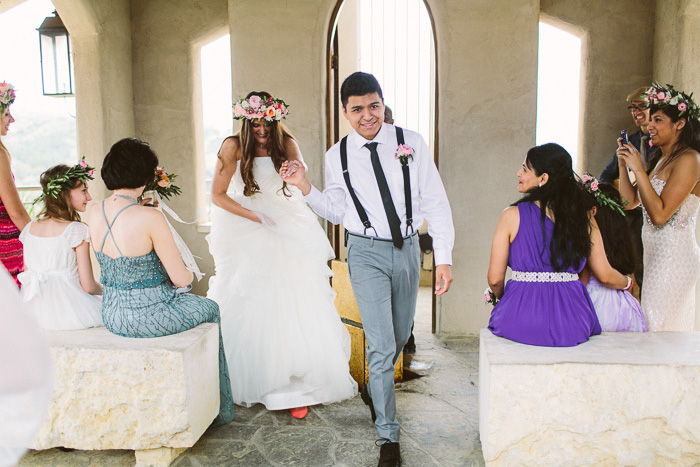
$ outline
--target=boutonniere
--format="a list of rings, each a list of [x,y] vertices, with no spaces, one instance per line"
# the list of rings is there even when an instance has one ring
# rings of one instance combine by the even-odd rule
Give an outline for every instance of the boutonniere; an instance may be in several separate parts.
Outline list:
[[[399,160],[402,165],[407,165],[408,161],[412,161],[414,152],[413,148],[405,144],[402,144],[397,147],[394,157]]]

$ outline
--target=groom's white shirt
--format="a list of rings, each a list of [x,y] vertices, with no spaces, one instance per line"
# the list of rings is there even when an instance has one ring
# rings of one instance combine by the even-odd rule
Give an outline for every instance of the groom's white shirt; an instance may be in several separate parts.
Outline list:
[[[409,162],[413,216],[413,227],[417,232],[424,220],[428,220],[428,231],[433,239],[435,264],[451,264],[455,233],[450,206],[441,180],[433,159],[423,138],[419,133],[404,129],[405,144],[414,150],[413,160]],[[342,172],[340,157],[340,143],[336,143],[325,154],[325,188],[322,192],[312,186],[311,190],[305,198],[307,202],[318,215],[336,224],[342,223],[347,230],[354,233],[376,236],[372,228],[366,232],[347,189]],[[370,151],[363,146],[369,142],[354,131],[348,137],[347,145],[348,161],[348,170],[353,188],[379,238],[392,239],[389,226],[370,158]],[[377,150],[396,210],[401,222],[401,233],[406,236],[406,213],[403,175],[400,162],[394,155],[397,148],[396,131],[394,126],[385,123],[373,141],[378,143]]]

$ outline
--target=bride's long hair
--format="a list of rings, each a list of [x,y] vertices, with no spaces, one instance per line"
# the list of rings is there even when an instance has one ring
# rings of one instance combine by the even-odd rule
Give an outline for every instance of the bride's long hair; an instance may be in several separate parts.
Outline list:
[[[240,171],[242,179],[244,183],[244,196],[251,196],[261,190],[254,178],[253,171],[253,161],[255,157],[255,141],[252,123],[249,119],[243,119],[241,130],[232,137],[239,140],[241,154],[240,165],[241,163]],[[285,139],[290,138],[296,140],[282,122],[274,120],[270,122],[262,121],[269,129],[268,140],[266,146],[266,150],[272,161],[276,170],[279,171],[282,165],[286,161],[285,148]],[[266,101],[271,95],[266,92],[251,92],[246,96],[246,100],[255,95]],[[285,196],[292,196],[288,190],[286,182],[283,182],[283,186],[282,190]],[[223,170],[224,162],[219,153],[217,156],[221,162]]]

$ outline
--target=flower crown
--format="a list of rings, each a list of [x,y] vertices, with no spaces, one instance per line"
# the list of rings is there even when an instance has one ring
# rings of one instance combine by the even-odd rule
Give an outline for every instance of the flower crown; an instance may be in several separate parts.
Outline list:
[[[625,217],[624,206],[628,203],[624,202],[623,206],[598,189],[599,181],[593,176],[587,172],[580,176],[581,183],[586,190],[593,195],[597,204],[601,206],[606,206],[621,215]]]
[[[243,98],[238,101],[233,105],[234,111],[234,119],[247,120],[263,119],[269,122],[274,121],[278,121],[286,117],[288,113],[288,106],[283,100],[270,97],[266,100],[257,95],[254,95],[247,99]]]
[[[64,173],[49,179],[46,188],[42,189],[42,194],[33,201],[33,205],[49,196],[58,199],[60,194],[63,190],[72,190],[77,182],[84,183],[95,178],[93,177],[95,169],[86,163],[83,156],[78,164],[70,168]]]
[[[13,103],[15,99],[15,91],[13,85],[9,83],[3,82],[0,85],[0,104],[6,107]]]
[[[692,118],[700,118],[700,109],[692,98],[692,93],[688,95],[682,92],[675,90],[672,85],[661,86],[658,82],[654,82],[649,90],[645,95],[648,102],[661,108],[672,106],[676,107],[679,112],[679,117]]]

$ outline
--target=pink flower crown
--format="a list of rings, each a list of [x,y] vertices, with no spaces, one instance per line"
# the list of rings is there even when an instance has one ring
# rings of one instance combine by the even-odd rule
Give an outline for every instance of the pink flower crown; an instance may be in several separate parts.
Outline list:
[[[680,117],[689,118],[700,118],[700,109],[692,98],[692,93],[688,95],[682,92],[675,90],[672,85],[668,84],[664,87],[657,82],[654,82],[649,90],[644,95],[649,103],[657,106],[661,108],[672,106],[677,108]]]
[[[243,98],[238,101],[233,105],[234,113],[234,119],[242,120],[245,119],[250,120],[263,119],[269,122],[282,120],[288,115],[288,106],[283,100],[270,97],[266,100],[257,95],[254,95],[247,99]]]
[[[0,104],[3,106],[8,106],[14,102],[15,98],[15,91],[13,85],[9,83],[3,82],[0,85]]]

